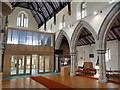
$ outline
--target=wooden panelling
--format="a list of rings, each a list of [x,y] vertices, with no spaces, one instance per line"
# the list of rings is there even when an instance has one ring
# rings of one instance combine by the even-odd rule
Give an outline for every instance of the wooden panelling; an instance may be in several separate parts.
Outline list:
[[[34,54],[39,55],[50,56],[50,72],[53,72],[54,70],[54,47],[44,46],[34,46],[30,45],[32,46],[28,45],[11,45],[10,44],[6,45],[6,47],[4,57],[4,67],[3,72],[4,72],[3,76],[10,76],[11,68],[11,59],[12,55],[25,55],[23,56],[28,55],[33,55]]]
[[[11,69],[10,71],[11,67],[11,55],[7,54],[5,54],[4,57],[4,61],[3,72],[3,76],[10,76],[10,73]]]
[[[19,54],[17,53],[21,54],[19,53],[24,54],[33,54],[31,53],[40,54],[54,54],[54,47],[44,46],[34,46],[30,45],[32,46],[28,45],[12,45],[8,44],[7,46],[6,44],[6,48],[5,53],[8,54]]]

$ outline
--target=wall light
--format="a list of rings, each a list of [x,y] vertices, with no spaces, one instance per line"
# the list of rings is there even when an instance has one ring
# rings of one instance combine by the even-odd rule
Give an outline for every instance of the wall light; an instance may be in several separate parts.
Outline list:
[[[70,25],[67,26],[70,27]]]
[[[99,13],[95,11],[93,14],[96,15]]]

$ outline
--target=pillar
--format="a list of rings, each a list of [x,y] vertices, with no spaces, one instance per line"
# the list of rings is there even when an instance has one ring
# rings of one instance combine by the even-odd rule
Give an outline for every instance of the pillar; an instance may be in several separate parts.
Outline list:
[[[107,83],[106,69],[105,56],[106,50],[97,50],[97,52],[99,56],[99,75],[100,73],[99,77],[98,82],[103,83]]]
[[[75,71],[75,53],[72,53],[70,54],[71,58],[71,67],[70,76],[76,76]]]
[[[2,46],[1,33],[0,36],[0,89],[2,89]],[[0,0],[0,30],[2,30],[2,4]]]
[[[59,55],[55,55],[55,72],[58,72],[58,63]]]

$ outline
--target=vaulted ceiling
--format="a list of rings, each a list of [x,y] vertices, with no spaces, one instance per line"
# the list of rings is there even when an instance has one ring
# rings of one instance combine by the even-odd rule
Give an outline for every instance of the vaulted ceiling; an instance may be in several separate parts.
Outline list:
[[[79,37],[78,41],[77,46],[88,45],[94,44],[95,42],[95,40],[93,36],[89,30],[85,28],[84,27]]]
[[[111,24],[112,28],[111,26],[109,33],[108,31],[108,35],[106,39],[108,40],[106,41],[119,40],[120,42],[120,17],[119,19],[120,15],[120,12],[114,20],[113,19],[113,24]],[[95,44],[95,40],[93,36],[89,30],[85,28],[84,27],[80,35],[78,40],[77,45],[78,46],[88,45]]]
[[[116,40],[116,39],[120,41],[120,12],[119,14],[113,22],[112,27],[110,30],[110,31],[107,38],[108,41],[112,40]]]
[[[55,18],[56,20],[55,16],[56,18],[56,14],[66,6],[68,5],[69,7],[70,3],[71,0],[31,0],[35,2],[11,2],[11,4],[13,8],[18,7],[20,7],[25,8],[30,10],[33,16],[38,24],[38,28],[44,24],[50,19],[54,16],[54,21],[56,21]]]

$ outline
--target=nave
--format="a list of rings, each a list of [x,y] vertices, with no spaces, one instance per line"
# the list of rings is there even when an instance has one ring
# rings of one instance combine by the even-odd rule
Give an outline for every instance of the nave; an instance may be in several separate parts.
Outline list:
[[[98,83],[98,80],[96,80],[84,77],[78,76],[73,77],[67,76],[62,76],[58,74],[59,75],[46,75],[42,77],[44,77],[54,81],[65,85],[71,88],[87,88],[89,90],[91,88],[109,88],[107,89],[111,88],[115,88],[113,89],[118,88],[120,90],[120,85],[108,82],[109,83],[104,84]],[[27,78],[20,78],[8,80],[3,80],[2,83],[2,88],[47,88],[47,86],[44,86],[31,79],[30,77],[25,77]]]

